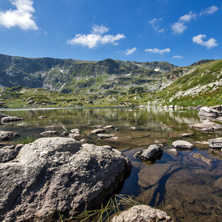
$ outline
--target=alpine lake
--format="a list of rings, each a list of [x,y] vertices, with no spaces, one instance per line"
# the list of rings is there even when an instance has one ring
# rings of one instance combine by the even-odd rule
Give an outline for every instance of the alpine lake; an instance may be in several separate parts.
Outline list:
[[[123,185],[120,189],[120,193],[129,195],[138,202],[146,204],[163,210],[176,221],[191,221],[210,222],[222,221],[222,155],[221,150],[212,150],[203,142],[209,139],[222,136],[222,133],[217,133],[205,134],[190,127],[200,121],[196,110],[167,110],[160,108],[146,107],[144,108],[83,108],[51,109],[11,109],[1,110],[0,112],[12,116],[16,116],[24,118],[24,120],[12,124],[0,125],[0,130],[7,130],[19,133],[21,137],[14,141],[1,143],[1,147],[7,144],[22,143],[27,140],[34,140],[41,137],[40,133],[49,130],[54,130],[60,133],[76,128],[81,129],[81,139],[87,139],[88,143],[92,143],[98,145],[109,145],[119,150],[130,159],[133,167],[130,175],[125,181]],[[142,161],[132,156],[137,152],[146,148],[151,144],[160,143],[169,148],[172,142],[181,138],[182,133],[192,133],[193,136],[182,139],[194,143],[194,149],[190,150],[182,149],[178,150],[178,155],[171,154],[167,148],[163,148],[164,152],[160,159],[153,161]],[[95,135],[89,133],[98,125],[113,125],[115,129],[110,129],[105,133],[110,133],[115,135],[115,139],[110,138],[106,139],[100,139]],[[39,116],[46,116],[40,120]]]

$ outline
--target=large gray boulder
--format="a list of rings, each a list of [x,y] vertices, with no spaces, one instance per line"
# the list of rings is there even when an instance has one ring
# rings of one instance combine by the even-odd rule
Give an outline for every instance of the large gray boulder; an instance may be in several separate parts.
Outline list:
[[[51,210],[57,210],[63,213],[69,214],[73,210],[79,211],[93,207],[97,205],[113,192],[124,179],[127,171],[131,166],[128,159],[123,156],[120,152],[107,146],[106,147],[87,144],[80,145],[76,140],[71,138],[54,137],[52,138],[42,138],[24,146],[20,151],[16,159],[6,163],[0,164],[0,182],[1,186],[0,193],[0,221],[49,221],[55,212]]]
[[[165,212],[158,209],[156,209],[146,205],[136,205],[127,210],[122,212],[120,215],[116,216],[112,219],[112,222],[161,222],[168,222],[172,221],[170,216],[168,216]]]
[[[162,155],[163,151],[160,145],[154,144],[152,145],[151,145],[147,148],[149,149],[144,150],[140,156],[138,157],[142,160],[152,160],[157,158]]]
[[[0,141],[9,141],[14,139],[15,138],[19,137],[19,135],[20,134],[9,131],[0,131]]]
[[[222,147],[222,137],[218,137],[220,138],[210,139],[208,140],[209,144],[209,147],[212,148],[221,149]]]
[[[7,117],[2,117],[1,119],[1,123],[4,124],[10,123],[23,120],[25,119],[19,117],[13,116],[5,116]]]

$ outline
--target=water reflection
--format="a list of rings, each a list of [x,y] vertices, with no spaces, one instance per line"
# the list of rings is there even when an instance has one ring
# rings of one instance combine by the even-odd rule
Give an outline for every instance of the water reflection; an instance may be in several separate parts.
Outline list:
[[[177,111],[160,109],[144,108],[136,109],[120,108],[105,109],[60,109],[38,110],[21,110],[7,111],[1,112],[10,115],[24,117],[25,121],[0,126],[1,130],[10,130],[20,133],[21,137],[31,136],[40,137],[40,133],[47,129],[58,131],[60,133],[65,130],[69,131],[74,128],[78,128],[82,131],[81,138],[87,139],[90,143],[94,143],[98,145],[103,145],[108,144],[115,148],[120,150],[131,159],[133,166],[131,176],[126,180],[121,192],[127,194],[134,196],[136,200],[159,208],[164,210],[177,221],[222,221],[222,195],[222,163],[220,151],[210,151],[207,146],[199,144],[198,147],[191,151],[179,151],[179,155],[175,156],[165,152],[159,161],[158,159],[154,164],[150,162],[143,162],[133,157],[136,152],[145,148],[154,143],[164,143],[169,145],[169,142],[180,139],[182,133],[193,133],[194,135],[186,140],[196,145],[196,141],[204,141],[221,135],[218,133],[209,135],[203,134],[189,127],[200,121],[195,110],[189,110]],[[99,140],[97,136],[89,134],[95,125],[109,125],[113,125],[118,131],[111,130],[106,131],[115,135],[119,139],[115,140],[105,139]],[[47,118],[41,119],[37,118],[44,115]],[[136,127],[133,131],[131,127]]]

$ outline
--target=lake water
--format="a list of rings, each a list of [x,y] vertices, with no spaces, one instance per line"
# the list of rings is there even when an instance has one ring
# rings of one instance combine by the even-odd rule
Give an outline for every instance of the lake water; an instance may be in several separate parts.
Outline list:
[[[222,136],[222,134],[215,134],[207,135],[192,129],[191,126],[199,121],[197,111],[187,110],[179,110],[179,111],[148,108],[91,108],[89,109],[55,109],[33,110],[5,110],[0,112],[10,115],[22,117],[26,120],[10,124],[0,126],[0,130],[9,130],[20,133],[21,137],[17,142],[21,142],[27,138],[41,138],[40,133],[46,130],[55,130],[60,133],[65,130],[69,131],[74,128],[79,128],[82,133],[82,138],[88,139],[89,143],[94,143],[98,145],[109,145],[123,152],[131,161],[133,166],[131,174],[126,180],[120,193],[130,195],[137,201],[164,210],[176,221],[187,221],[191,222],[198,221],[203,222],[214,221],[222,221],[222,159],[220,150],[212,152],[207,145],[203,145],[198,142],[208,141],[208,139]],[[193,136],[185,139],[195,145],[194,150],[179,150],[179,155],[170,154],[165,148],[161,159],[153,163],[149,161],[141,161],[132,157],[136,152],[145,148],[154,143],[164,143],[167,147],[173,141],[181,138],[181,133],[193,133]],[[96,135],[88,134],[93,130],[95,125],[109,125],[112,124],[119,131],[111,130],[106,133],[112,133],[119,138],[115,140],[109,139],[98,139]],[[37,118],[44,115],[47,118],[41,119]]]

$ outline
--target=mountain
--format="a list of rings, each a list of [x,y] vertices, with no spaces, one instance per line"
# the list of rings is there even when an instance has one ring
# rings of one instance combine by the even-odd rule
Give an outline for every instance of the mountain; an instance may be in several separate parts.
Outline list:
[[[158,103],[167,104],[187,106],[205,105],[209,105],[221,104],[222,94],[222,60],[203,60],[186,67],[178,67],[171,71],[170,74],[176,73],[175,79],[167,86],[163,88],[163,87],[156,93],[157,101]]]
[[[108,59],[96,62],[92,61],[84,61],[68,59],[40,58],[27,58],[0,54],[0,85],[7,87],[19,86],[33,88],[43,88],[67,93],[72,92],[81,93],[89,92],[93,93],[102,92],[108,94],[131,91],[134,92],[138,90],[141,92],[148,92],[158,90],[161,86],[161,80],[163,75],[177,67],[167,62],[139,62],[123,61]]]

